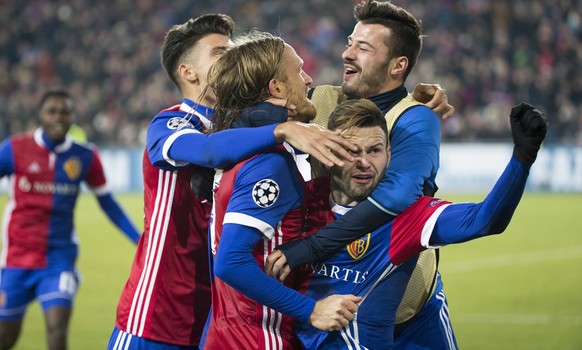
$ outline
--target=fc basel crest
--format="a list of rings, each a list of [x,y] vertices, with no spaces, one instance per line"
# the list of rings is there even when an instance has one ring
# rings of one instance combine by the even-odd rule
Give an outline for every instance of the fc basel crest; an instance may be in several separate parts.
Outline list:
[[[351,257],[356,260],[360,258],[365,254],[368,249],[370,241],[370,238],[371,234],[369,232],[368,234],[354,241],[348,245],[347,246],[347,250]]]
[[[63,168],[65,172],[70,180],[75,180],[79,177],[82,168],[81,163],[79,159],[75,157],[71,157],[64,163]]]

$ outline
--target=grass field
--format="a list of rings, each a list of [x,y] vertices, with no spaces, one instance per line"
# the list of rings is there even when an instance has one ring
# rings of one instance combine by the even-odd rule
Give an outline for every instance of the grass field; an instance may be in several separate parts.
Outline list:
[[[442,249],[440,268],[449,302],[452,320],[460,349],[537,350],[557,350],[582,349],[582,237],[581,220],[582,208],[582,195],[548,195],[527,193],[524,198],[509,227],[503,235]],[[96,200],[88,195],[82,195],[78,206],[76,221],[81,243],[79,266],[84,278],[77,299],[70,331],[70,348],[74,350],[105,349],[113,325],[116,306],[120,291],[127,277],[133,256],[134,246],[112,226],[98,207]],[[44,327],[38,306],[35,302],[27,314],[23,331],[15,350],[45,350]],[[123,195],[118,197],[135,221],[142,225],[142,195]],[[482,200],[481,196],[442,196],[458,201]],[[7,197],[4,193],[0,198],[0,208],[4,208]]]

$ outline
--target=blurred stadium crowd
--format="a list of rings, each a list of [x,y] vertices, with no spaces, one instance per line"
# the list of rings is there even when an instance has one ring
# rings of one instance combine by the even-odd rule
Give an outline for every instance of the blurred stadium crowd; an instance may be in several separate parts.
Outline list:
[[[77,100],[77,121],[86,131],[90,140],[100,145],[142,145],[148,122],[159,110],[180,100],[179,93],[166,76],[159,62],[159,53],[164,33],[170,26],[205,13],[222,12],[231,15],[237,21],[238,33],[255,27],[281,36],[296,48],[305,61],[305,69],[314,79],[315,84],[341,84],[342,61],[340,57],[353,26],[352,8],[355,0],[297,0],[293,1],[225,0],[167,1],[143,0],[92,1],[88,0],[2,0],[0,4],[0,138],[36,127],[36,103],[47,88],[65,87]],[[417,82],[437,82],[446,88],[450,101],[457,109],[457,115],[444,123],[444,141],[510,141],[509,128],[506,116],[513,104],[525,100],[542,107],[548,116],[553,127],[547,141],[582,145],[582,2],[578,0],[522,0],[506,1],[484,0],[393,0],[395,4],[405,7],[424,23],[424,46],[415,71],[408,79],[410,89]]]

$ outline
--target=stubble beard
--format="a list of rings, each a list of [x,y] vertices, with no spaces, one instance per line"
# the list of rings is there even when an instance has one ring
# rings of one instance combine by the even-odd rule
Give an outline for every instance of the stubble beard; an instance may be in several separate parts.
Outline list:
[[[342,91],[349,99],[362,98],[369,98],[380,93],[381,88],[387,79],[388,73],[388,69],[387,69],[389,62],[385,62],[379,66],[365,72],[360,71],[358,76],[355,81],[353,80],[348,84],[345,80],[342,84]]]

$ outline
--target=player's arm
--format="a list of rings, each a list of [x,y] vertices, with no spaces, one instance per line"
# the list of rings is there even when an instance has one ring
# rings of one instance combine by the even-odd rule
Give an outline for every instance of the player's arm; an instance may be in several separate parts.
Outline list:
[[[94,147],[93,152],[93,158],[85,180],[96,196],[99,204],[101,208],[112,222],[131,240],[135,243],[139,242],[140,234],[138,229],[107,188],[103,167],[101,162],[98,150]]]
[[[401,212],[411,205],[422,195],[423,184],[438,170],[440,142],[440,123],[437,116],[429,109],[423,106],[417,106],[405,113],[397,122],[392,132],[391,143],[392,157],[385,176],[369,198],[361,202],[341,218],[323,228],[315,234],[299,242],[292,242],[282,245],[277,248],[283,252],[286,264],[293,268],[310,262],[323,260],[347,244],[367,233],[371,232],[383,224],[392,220]]]
[[[14,171],[14,163],[13,158],[12,145],[9,138],[0,144],[0,178],[13,173]]]
[[[484,201],[480,203],[466,203],[450,205],[444,209],[438,219],[429,240],[427,236],[423,243],[431,246],[463,242],[484,236],[503,232],[509,223],[523,193],[530,168],[536,158],[538,151],[547,131],[547,122],[544,116],[530,105],[522,103],[512,109],[510,118],[512,133],[515,145],[513,155],[504,172]]]
[[[315,326],[327,330],[346,325],[351,318],[359,299],[352,296],[336,297],[317,302],[280,283],[264,273],[254,259],[253,252],[257,243],[264,238],[272,239],[277,224],[289,210],[300,205],[300,196],[296,193],[299,189],[297,180],[293,178],[295,170],[290,160],[275,154],[267,154],[249,161],[237,175],[234,192],[231,197],[225,217],[221,236],[214,263],[214,275],[246,296],[262,304],[300,320],[311,323]],[[266,178],[275,183],[280,192],[278,197],[266,207],[262,208],[248,200],[259,178]],[[258,178],[255,174],[262,174]],[[333,316],[329,318],[330,311]]]
[[[351,155],[344,149],[354,146],[335,133],[318,126],[291,121],[280,123],[287,120],[287,109],[268,103],[260,103],[252,113],[252,119],[251,128],[245,127],[240,127],[209,134],[203,134],[192,128],[183,129],[171,135],[162,143],[148,143],[162,148],[162,153],[166,160],[170,159],[179,163],[188,163],[211,168],[221,168],[235,163],[273,147],[285,141],[297,149],[309,154],[328,166],[343,165],[342,159],[351,159]]]
[[[295,319],[312,324],[316,328],[327,331],[338,330],[345,326],[353,319],[353,315],[357,310],[357,304],[362,298],[351,295],[335,295],[316,301],[280,283],[275,279],[268,276],[262,271],[252,256],[254,247],[263,235],[253,228],[239,225],[226,224],[223,229],[220,245],[216,257],[214,269],[215,275],[246,296],[260,303],[285,314]]]
[[[137,228],[129,217],[122,208],[118,202],[110,192],[106,192],[97,196],[98,201],[101,208],[112,222],[133,242],[135,243],[139,242],[140,234]]]

